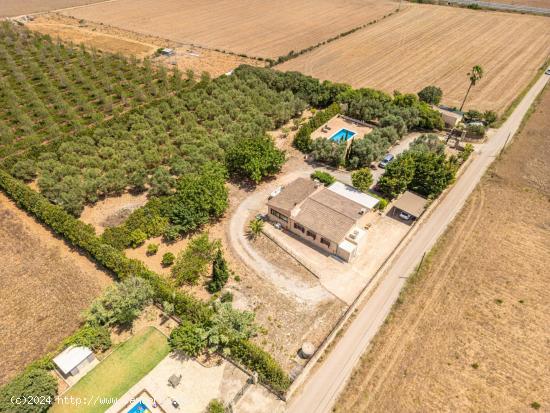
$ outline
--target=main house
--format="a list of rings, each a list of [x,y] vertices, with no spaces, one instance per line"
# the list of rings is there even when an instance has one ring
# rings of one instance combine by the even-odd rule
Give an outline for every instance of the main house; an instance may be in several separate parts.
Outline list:
[[[287,230],[327,252],[335,255],[346,261],[350,261],[357,255],[357,248],[365,232],[364,228],[368,212],[378,204],[379,200],[338,181],[327,188],[318,182],[303,178],[299,178],[288,185],[277,190],[272,194],[268,202],[269,219],[279,224]]]

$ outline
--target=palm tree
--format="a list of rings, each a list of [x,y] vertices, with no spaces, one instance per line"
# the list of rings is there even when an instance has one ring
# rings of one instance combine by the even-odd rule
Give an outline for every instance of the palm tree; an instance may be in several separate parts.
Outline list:
[[[477,65],[476,64],[468,74],[470,82],[470,84],[464,99],[460,108],[460,111],[462,111],[464,105],[468,95],[473,85],[474,86],[483,76],[483,70],[481,66]]]
[[[261,234],[264,224],[263,220],[258,218],[255,218],[249,222],[248,229],[248,235],[250,239],[254,239]]]

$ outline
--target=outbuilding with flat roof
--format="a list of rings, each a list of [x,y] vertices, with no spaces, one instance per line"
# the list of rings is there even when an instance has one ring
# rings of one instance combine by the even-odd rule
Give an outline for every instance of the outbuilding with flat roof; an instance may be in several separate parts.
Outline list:
[[[80,369],[91,363],[95,360],[95,356],[89,347],[77,346],[69,346],[53,359],[54,364],[55,364],[64,377],[77,375]]]
[[[397,200],[393,205],[394,211],[404,212],[410,215],[416,219],[419,218],[424,211],[427,201],[427,199],[410,191],[405,191]]]

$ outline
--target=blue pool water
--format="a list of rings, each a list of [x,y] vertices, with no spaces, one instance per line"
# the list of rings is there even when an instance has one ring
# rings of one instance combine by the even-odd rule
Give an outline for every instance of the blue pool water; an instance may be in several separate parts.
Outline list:
[[[141,401],[138,403],[129,410],[128,411],[127,413],[149,413],[151,412],[149,408]]]
[[[347,129],[343,128],[344,129],[341,129],[329,139],[335,142],[339,142],[346,141],[353,137],[356,133]]]

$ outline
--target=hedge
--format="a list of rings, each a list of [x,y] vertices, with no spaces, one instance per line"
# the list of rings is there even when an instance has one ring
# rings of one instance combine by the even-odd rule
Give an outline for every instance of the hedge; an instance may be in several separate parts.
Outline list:
[[[269,386],[275,392],[282,394],[289,388],[291,382],[289,377],[272,357],[258,346],[249,341],[238,341],[229,344],[229,346],[232,358],[258,373],[259,378],[261,382]]]
[[[326,109],[322,111],[318,111],[311,119],[299,129],[293,141],[293,146],[297,149],[304,153],[309,153],[311,150],[311,144],[312,142],[311,135],[314,131],[333,117],[341,112],[340,104],[333,103]]]
[[[141,261],[127,258],[122,251],[103,243],[96,235],[93,227],[80,221],[60,207],[52,204],[40,194],[34,191],[22,182],[14,178],[3,170],[0,170],[0,189],[4,190],[6,194],[12,198],[19,207],[32,214],[59,235],[64,237],[70,244],[85,251],[99,263],[109,270],[119,279],[123,279],[129,276],[137,276],[149,280],[155,291],[156,299],[161,303],[166,301],[174,304],[175,314],[181,318],[199,324],[204,324],[211,318],[213,311],[209,305],[188,294],[176,290],[165,280],[159,275],[147,268]],[[252,370],[256,370],[265,383],[277,390],[286,389],[290,382],[289,378],[268,353],[251,343],[243,342],[235,349],[235,356],[246,366]],[[243,354],[250,349],[250,355]],[[47,357],[46,362],[52,361]]]

